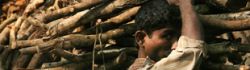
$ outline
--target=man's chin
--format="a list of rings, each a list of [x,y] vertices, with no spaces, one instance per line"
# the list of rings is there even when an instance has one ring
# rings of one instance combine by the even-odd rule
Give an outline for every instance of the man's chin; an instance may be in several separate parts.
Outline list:
[[[168,56],[171,52],[173,50],[165,50],[165,52],[164,50],[162,54],[159,54],[159,56],[163,58]]]
[[[149,56],[150,59],[156,61],[158,61],[162,59],[163,58],[169,57],[167,56],[171,53],[169,52],[163,55],[161,55],[155,56],[156,55]]]
[[[158,61],[162,59],[163,58],[168,57],[169,53],[170,54],[172,50],[160,50],[162,51],[158,50],[157,51],[159,52],[155,52],[150,55],[149,56],[150,59],[156,61]]]

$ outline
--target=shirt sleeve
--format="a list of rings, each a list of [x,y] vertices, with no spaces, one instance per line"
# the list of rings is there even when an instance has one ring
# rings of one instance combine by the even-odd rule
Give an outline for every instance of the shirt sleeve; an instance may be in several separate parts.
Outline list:
[[[162,59],[155,64],[151,69],[152,70],[194,70],[201,57],[199,56],[202,56],[203,51],[204,41],[192,39],[185,36],[181,36],[178,41],[177,48],[171,52],[169,56],[165,58]]]
[[[136,59],[135,59],[134,63],[127,69],[129,70],[139,70],[137,69],[143,68],[146,60],[146,58],[138,58]]]

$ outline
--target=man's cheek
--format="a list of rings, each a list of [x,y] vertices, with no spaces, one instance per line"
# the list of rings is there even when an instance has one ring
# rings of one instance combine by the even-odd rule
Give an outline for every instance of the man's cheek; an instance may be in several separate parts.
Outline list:
[[[166,57],[170,54],[172,50],[169,48],[163,48],[165,49],[161,49],[158,54],[160,55],[158,56],[165,57]]]
[[[156,42],[154,43],[158,45],[156,46],[165,46],[165,47],[169,45],[169,41],[164,39],[161,39]]]
[[[160,50],[162,51],[159,51],[158,56],[161,57],[161,58],[166,56],[164,50]]]

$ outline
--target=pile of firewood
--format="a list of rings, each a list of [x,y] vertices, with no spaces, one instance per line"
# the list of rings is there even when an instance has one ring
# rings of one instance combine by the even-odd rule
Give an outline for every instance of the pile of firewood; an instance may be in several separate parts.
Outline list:
[[[0,21],[0,70],[40,69],[59,70],[65,69],[72,70],[100,70],[117,70],[119,69],[126,70],[131,64],[137,56],[137,50],[133,35],[136,30],[136,25],[134,22],[134,17],[142,4],[150,0],[1,0]],[[199,13],[199,17],[205,28],[206,40],[208,44],[206,47],[208,56],[201,67],[209,70],[213,69],[222,70],[237,70],[241,69],[243,70],[250,69],[248,63],[250,64],[247,54],[250,50],[250,31],[243,31],[250,29],[250,5],[250,1],[246,0],[206,0],[203,2],[195,2],[196,11]],[[234,31],[239,31],[238,33]]]

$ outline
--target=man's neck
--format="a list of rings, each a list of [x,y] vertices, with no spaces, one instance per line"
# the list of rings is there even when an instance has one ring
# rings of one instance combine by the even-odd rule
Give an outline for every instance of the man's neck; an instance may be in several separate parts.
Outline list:
[[[143,48],[139,48],[138,53],[138,58],[146,58],[147,56],[144,49]]]

